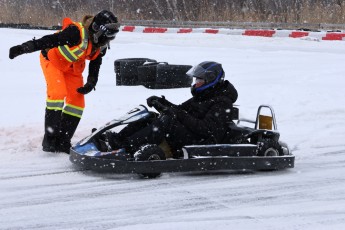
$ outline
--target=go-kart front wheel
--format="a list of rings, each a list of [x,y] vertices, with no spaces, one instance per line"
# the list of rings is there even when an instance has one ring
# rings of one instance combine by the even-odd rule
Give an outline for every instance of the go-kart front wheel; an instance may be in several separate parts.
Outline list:
[[[257,155],[257,156],[264,157],[274,157],[283,156],[284,154],[284,152],[282,146],[276,141],[272,139],[264,138],[264,139],[258,142]],[[262,169],[258,171],[273,171],[277,169],[275,169]],[[271,164],[269,161],[268,162],[268,164]]]
[[[164,152],[161,148],[156,145],[146,145],[142,147],[134,154],[135,161],[149,161],[162,160],[166,160],[166,157]],[[161,175],[161,173],[143,173],[139,174],[146,178],[155,178]]]
[[[284,155],[284,153],[281,145],[276,141],[272,139],[268,139],[266,138],[259,142],[258,143],[257,155],[260,156],[280,156]]]

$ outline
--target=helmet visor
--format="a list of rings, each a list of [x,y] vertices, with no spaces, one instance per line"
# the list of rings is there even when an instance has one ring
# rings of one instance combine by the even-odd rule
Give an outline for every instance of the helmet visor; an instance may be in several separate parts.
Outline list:
[[[105,34],[108,38],[115,37],[118,32],[119,32],[120,24],[121,23],[110,23],[105,25],[106,29]]]
[[[211,68],[209,67],[206,69],[200,65],[198,65],[189,70],[186,74],[191,77],[203,79],[207,82],[211,81],[212,79],[213,72],[207,69]]]
[[[92,23],[92,28],[96,33],[98,36],[99,37],[102,35],[104,35],[109,38],[115,38],[116,34],[119,32],[120,24],[121,23],[111,23],[103,25],[99,25],[95,22]]]
[[[95,21],[92,25],[92,29],[97,32],[93,35],[94,39],[94,42],[98,44],[99,40],[107,40],[109,41],[115,39],[116,35],[119,31],[120,25],[120,23],[111,23],[99,26],[98,25]]]

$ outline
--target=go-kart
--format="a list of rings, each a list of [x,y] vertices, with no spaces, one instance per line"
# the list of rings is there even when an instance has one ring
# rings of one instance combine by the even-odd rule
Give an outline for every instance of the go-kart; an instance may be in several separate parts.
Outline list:
[[[179,151],[183,154],[172,154],[162,145],[146,145],[141,147],[140,150],[133,155],[126,153],[124,149],[112,150],[106,140],[101,138],[108,130],[122,126],[148,118],[152,113],[145,106],[141,105],[130,111],[118,119],[112,120],[75,144],[70,150],[70,161],[75,164],[85,169],[102,172],[121,173],[137,173],[146,177],[153,178],[158,176],[164,172],[181,172],[223,170],[277,170],[294,167],[294,162],[295,158],[290,151],[287,145],[279,140],[280,134],[277,130],[275,115],[273,109],[267,105],[262,105],[258,108],[256,120],[242,119],[238,118],[239,111],[237,107],[233,107],[232,116],[235,122],[228,125],[226,134],[222,143],[210,145],[186,145]],[[268,110],[270,115],[262,115],[262,109]],[[252,127],[241,125],[245,122],[255,126]]]

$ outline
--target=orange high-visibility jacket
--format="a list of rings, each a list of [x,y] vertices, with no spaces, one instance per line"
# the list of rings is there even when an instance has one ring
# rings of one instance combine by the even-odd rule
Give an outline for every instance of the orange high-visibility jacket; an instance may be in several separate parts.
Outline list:
[[[79,70],[75,68],[75,67],[80,66],[85,66],[85,60],[92,60],[96,59],[100,52],[99,48],[92,53],[93,49],[92,43],[89,37],[89,33],[82,23],[74,22],[69,18],[65,18],[63,21],[63,30],[70,25],[73,24],[79,28],[81,41],[78,45],[71,47],[67,45],[57,47],[53,48],[48,51],[48,58],[53,65],[60,70],[65,72],[69,70],[74,64],[78,62],[84,62],[79,65],[74,65],[74,71],[75,73],[78,72],[81,74],[85,68],[82,68]]]

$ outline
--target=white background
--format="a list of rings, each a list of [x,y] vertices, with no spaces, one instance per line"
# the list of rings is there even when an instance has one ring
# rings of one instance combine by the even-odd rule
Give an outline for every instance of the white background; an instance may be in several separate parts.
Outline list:
[[[34,37],[38,38],[53,31],[0,29],[0,62],[1,70],[0,93],[0,229],[7,229],[214,229],[343,229],[345,222],[345,82],[345,41],[316,41],[312,39],[272,38],[203,34],[149,34],[121,32],[111,45],[101,67],[99,82],[95,90],[86,96],[87,103],[83,118],[73,139],[73,143],[90,133],[91,129],[121,115],[140,104],[146,104],[146,98],[152,95],[163,95],[177,105],[191,97],[189,89],[150,90],[140,86],[115,86],[114,60],[121,58],[145,57],[176,64],[194,65],[206,60],[212,60],[222,63],[226,73],[226,79],[234,84],[239,93],[240,116],[254,119],[259,104],[270,104],[275,110],[281,139],[288,143],[296,157],[295,168],[283,171],[259,172],[170,173],[153,180],[140,179],[136,174],[121,175],[103,174],[80,170],[73,165],[66,154],[45,153],[40,149],[44,129],[45,83],[39,64],[38,52],[17,57],[13,60],[8,59],[8,51],[11,46],[20,44]]]

